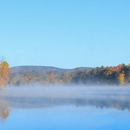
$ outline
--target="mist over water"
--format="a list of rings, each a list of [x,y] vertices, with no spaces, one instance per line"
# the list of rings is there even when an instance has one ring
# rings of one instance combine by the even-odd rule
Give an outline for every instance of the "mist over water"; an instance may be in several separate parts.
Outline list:
[[[46,86],[42,87],[44,86],[39,86],[31,87],[26,86],[22,87],[8,87],[0,91],[0,97],[33,97],[40,97],[57,98],[89,98],[89,97],[93,98],[97,97],[100,98],[110,96],[129,96],[130,92],[130,87],[111,87],[101,86],[103,87],[91,87],[79,86],[74,87],[64,86]]]
[[[108,87],[104,86],[100,87],[92,87],[78,86],[74,87],[62,86],[54,87],[47,86],[45,87],[41,86],[29,87],[25,86],[27,87],[8,87],[0,91],[0,98],[4,99],[10,102],[11,103],[9,103],[11,107],[18,107],[25,108],[27,107],[31,108],[45,107],[66,105],[83,106],[93,106],[102,108],[104,107],[115,108],[122,109],[120,110],[126,109],[130,110],[130,88],[128,87]]]

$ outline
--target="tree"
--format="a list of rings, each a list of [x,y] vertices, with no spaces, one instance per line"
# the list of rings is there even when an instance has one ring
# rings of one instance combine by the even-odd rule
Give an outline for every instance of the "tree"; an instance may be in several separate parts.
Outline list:
[[[53,72],[51,71],[49,71],[49,75],[50,83],[53,84],[55,79],[55,76]]]
[[[1,84],[0,89],[4,88],[5,86],[6,88],[6,80],[9,80],[9,72],[10,74],[12,70],[9,68],[9,64],[5,61],[2,61],[0,64],[0,82]]]
[[[68,72],[64,72],[62,75],[62,79],[65,84],[69,83],[71,80],[71,76]]]
[[[121,74],[120,72],[118,79],[119,77],[119,81],[121,85],[124,85],[125,84],[124,80],[125,82],[125,75],[123,71]]]

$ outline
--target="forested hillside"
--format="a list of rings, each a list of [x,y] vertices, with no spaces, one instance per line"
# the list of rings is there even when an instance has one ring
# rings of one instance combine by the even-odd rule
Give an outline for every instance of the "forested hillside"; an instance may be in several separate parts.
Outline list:
[[[10,75],[10,81],[7,83],[10,85],[22,86],[23,85],[33,85],[37,84],[42,85],[79,85],[79,84],[86,85],[129,85],[130,83],[130,65],[121,64],[117,66],[103,67],[90,68],[84,67],[86,68],[65,69],[61,69],[53,67],[34,66],[24,66],[11,68],[13,72]]]

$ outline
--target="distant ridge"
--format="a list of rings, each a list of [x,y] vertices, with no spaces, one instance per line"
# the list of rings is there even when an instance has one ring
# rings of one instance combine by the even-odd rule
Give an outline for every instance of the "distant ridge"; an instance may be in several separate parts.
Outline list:
[[[81,67],[70,69],[66,69],[48,66],[20,66],[12,67],[12,73],[9,74],[10,80],[8,81],[8,85],[15,86],[33,85],[37,83],[41,85],[53,86],[54,85],[68,85],[73,84],[77,85],[81,84],[86,85],[123,85],[130,85],[130,65],[120,64],[120,65],[112,67],[113,66],[107,67],[98,67],[94,68],[86,67]]]
[[[12,69],[14,73],[27,72],[34,71],[32,72],[46,71],[46,72],[53,71],[53,73],[58,74],[58,73],[69,72],[75,72],[77,68],[80,70],[89,70],[93,68],[89,67],[79,67],[71,69],[66,69],[60,68],[49,66],[18,66],[14,67],[11,67],[11,69]]]

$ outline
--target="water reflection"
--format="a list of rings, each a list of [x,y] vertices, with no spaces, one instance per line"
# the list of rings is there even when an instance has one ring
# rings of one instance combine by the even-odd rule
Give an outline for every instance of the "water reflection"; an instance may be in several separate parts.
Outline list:
[[[14,108],[39,108],[48,107],[61,106],[65,105],[64,106],[72,105],[77,107],[84,106],[89,106],[98,107],[102,109],[103,108],[115,108],[119,110],[124,110],[126,109],[130,111],[130,98],[128,97],[120,98],[119,96],[117,97],[112,97],[106,98],[105,96],[101,98],[68,98],[57,98],[39,97],[6,97],[6,101],[7,99],[10,103],[10,106]],[[8,106],[7,102],[1,101],[0,103],[2,107],[0,109],[1,109],[1,113],[5,114],[5,116],[9,114],[8,107]],[[4,118],[4,115],[3,116]]]
[[[9,102],[3,99],[0,99],[0,117],[2,121],[3,121],[8,118],[10,111],[9,106],[8,108]]]

